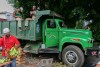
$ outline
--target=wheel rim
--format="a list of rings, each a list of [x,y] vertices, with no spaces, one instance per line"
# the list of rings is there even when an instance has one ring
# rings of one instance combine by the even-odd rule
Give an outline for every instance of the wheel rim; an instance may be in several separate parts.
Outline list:
[[[77,54],[73,51],[67,51],[65,55],[65,58],[69,65],[70,64],[76,64],[78,60],[78,58]]]

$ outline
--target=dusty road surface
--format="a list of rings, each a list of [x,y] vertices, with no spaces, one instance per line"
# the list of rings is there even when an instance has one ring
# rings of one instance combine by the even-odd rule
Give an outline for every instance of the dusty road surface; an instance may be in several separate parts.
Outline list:
[[[65,66],[58,58],[58,54],[37,54],[39,55],[31,54],[27,54],[25,57],[26,63],[22,64],[23,63],[19,63],[18,62],[17,67],[37,67],[35,66],[41,62],[41,60],[46,59],[53,59],[52,67],[60,67],[61,66],[66,67],[66,64]],[[47,66],[49,67],[51,65]],[[67,66],[67,67],[71,67],[69,66]]]
[[[58,54],[41,54],[37,55],[33,54],[27,54],[25,57],[26,63],[22,64],[22,63],[17,64],[17,67],[36,67],[36,65],[41,61],[39,60],[44,59],[53,58],[53,67],[62,67],[63,64],[63,67],[71,67],[69,66],[65,66],[58,58]],[[93,57],[89,56],[91,57],[87,57],[83,66],[81,67],[95,67],[94,64],[97,64],[100,60],[100,58]]]

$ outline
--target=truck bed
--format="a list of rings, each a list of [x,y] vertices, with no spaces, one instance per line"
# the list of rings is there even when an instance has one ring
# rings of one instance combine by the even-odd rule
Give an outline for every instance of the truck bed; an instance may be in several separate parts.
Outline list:
[[[41,39],[41,30],[40,30],[38,22],[36,23],[35,19],[34,21],[29,21],[29,30],[25,30],[25,28],[24,24],[25,26],[24,22],[26,21],[22,21],[22,31],[19,31],[17,21],[9,21],[11,22],[7,21],[4,21],[0,22],[0,37],[4,36],[3,35],[3,29],[5,28],[9,28],[10,29],[10,33],[18,38],[18,39],[29,40],[35,41]],[[37,27],[38,24],[38,29]]]

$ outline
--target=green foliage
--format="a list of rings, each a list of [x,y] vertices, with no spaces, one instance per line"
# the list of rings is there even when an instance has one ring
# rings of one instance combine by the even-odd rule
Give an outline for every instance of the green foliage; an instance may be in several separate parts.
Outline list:
[[[76,26],[75,29],[82,29],[83,27],[83,20],[80,19],[80,20],[76,22]]]
[[[86,18],[86,14],[84,9],[81,7],[75,7],[72,11],[70,15],[68,16],[71,18],[75,16],[79,17],[79,19],[83,19]]]

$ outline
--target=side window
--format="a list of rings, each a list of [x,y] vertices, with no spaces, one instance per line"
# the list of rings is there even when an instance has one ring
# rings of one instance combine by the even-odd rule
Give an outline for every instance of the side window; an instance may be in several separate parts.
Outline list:
[[[63,22],[59,22],[60,27],[64,27],[64,23]]]
[[[50,28],[56,28],[56,24],[54,20],[50,20],[48,21],[47,22],[47,27]]]
[[[63,23],[65,22],[60,21],[59,24],[60,27],[68,27]]]

